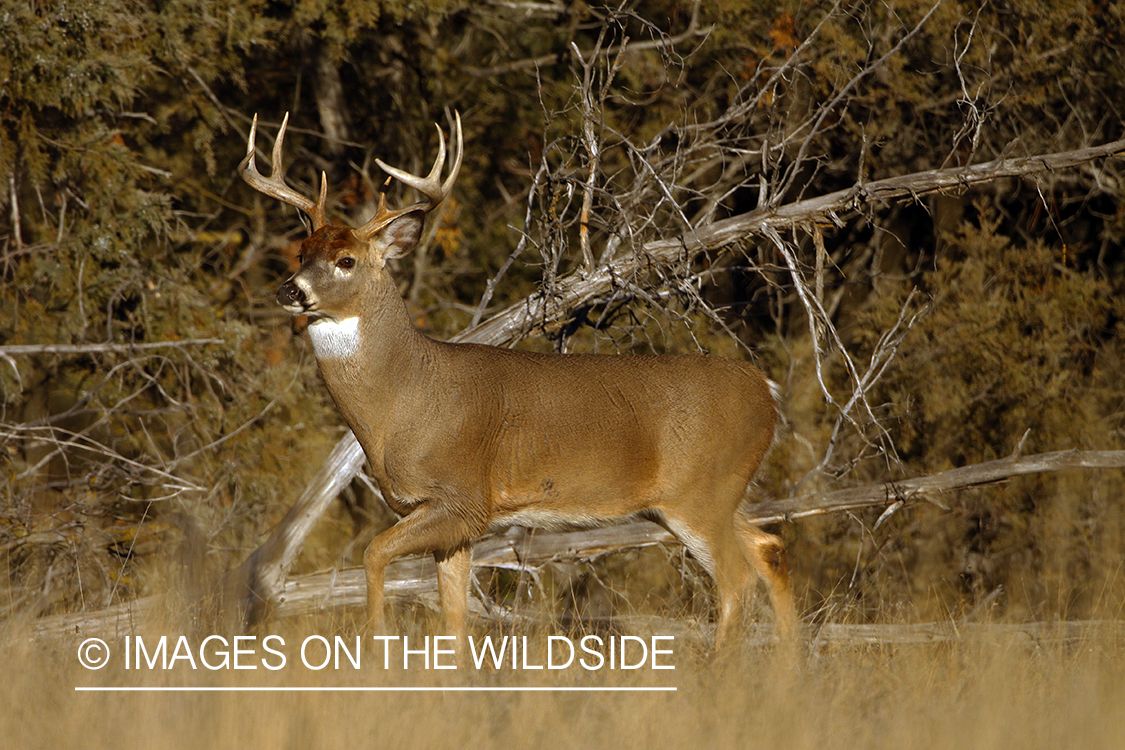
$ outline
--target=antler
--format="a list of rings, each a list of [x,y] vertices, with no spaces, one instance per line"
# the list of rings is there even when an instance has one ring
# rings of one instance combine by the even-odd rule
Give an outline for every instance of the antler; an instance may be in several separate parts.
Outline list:
[[[386,209],[386,193],[381,191],[376,214],[366,223],[355,231],[356,235],[362,239],[368,238],[400,216],[415,211],[429,212],[438,206],[449,193],[458,175],[462,163],[463,149],[463,138],[459,113],[455,113],[455,122],[456,144],[452,157],[453,165],[450,173],[444,182],[440,182],[440,175],[446,160],[446,144],[441,127],[437,125],[439,134],[439,152],[431,171],[425,178],[417,176],[388,165],[379,159],[374,160],[384,171],[422,193],[427,199],[408,206],[393,210]]]
[[[272,168],[270,178],[266,178],[257,171],[254,160],[257,118],[255,113],[248,141],[247,154],[238,167],[238,173],[246,183],[263,194],[276,198],[305,212],[311,219],[314,232],[327,224],[326,211],[326,176],[322,171],[322,178],[319,199],[315,202],[285,184],[282,162],[282,148],[288,120],[288,113],[286,113],[274,144],[272,155]]]

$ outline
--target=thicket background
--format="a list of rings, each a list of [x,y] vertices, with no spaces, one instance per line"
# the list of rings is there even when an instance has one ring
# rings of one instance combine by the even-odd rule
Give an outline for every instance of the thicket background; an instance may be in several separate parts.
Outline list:
[[[373,158],[423,172],[436,152],[434,125],[459,110],[465,129],[465,163],[450,205],[431,219],[424,247],[396,271],[418,326],[441,338],[581,267],[581,203],[591,195],[590,250],[595,263],[729,215],[920,170],[1080,148],[1121,138],[1125,97],[1125,2],[838,2],[787,0],[645,3],[316,1],[8,2],[0,20],[0,345],[71,345],[83,350],[0,356],[0,613],[33,615],[98,608],[140,594],[212,580],[242,560],[290,504],[345,428],[318,381],[310,348],[273,299],[305,232],[295,211],[255,194],[234,175],[255,112],[265,153],[283,113],[291,112],[286,156],[290,183],[311,194],[318,172],[328,172],[331,213],[341,220],[365,220],[379,176]],[[1004,179],[950,195],[869,207],[818,230],[801,226],[780,240],[811,273],[823,233],[820,299],[840,338],[814,344],[806,311],[776,242],[748,236],[586,309],[520,346],[596,351],[704,351],[754,359],[782,386],[784,426],[758,484],[763,497],[905,477],[1025,451],[1125,448],[1125,187],[1120,159],[1026,179]],[[1125,597],[1125,496],[1121,471],[1034,476],[944,498],[950,510],[911,505],[874,530],[875,511],[783,524],[803,613],[824,618],[946,617],[968,612],[992,593],[996,616],[1014,619],[1119,616]],[[357,560],[379,509],[358,489],[325,519],[298,566],[306,571]],[[854,389],[845,363],[865,363],[900,318],[913,322],[860,411],[841,421],[839,406]],[[584,66],[573,50],[605,52]],[[482,311],[487,284],[504,268]]]

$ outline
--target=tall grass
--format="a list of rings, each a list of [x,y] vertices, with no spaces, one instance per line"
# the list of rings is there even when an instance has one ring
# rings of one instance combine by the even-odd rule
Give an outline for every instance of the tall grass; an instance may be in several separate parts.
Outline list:
[[[0,735],[10,748],[66,747],[227,748],[423,747],[464,748],[565,747],[870,748],[1125,748],[1125,644],[1116,633],[1079,642],[1035,644],[1022,637],[939,646],[837,648],[809,656],[796,668],[763,649],[716,661],[677,648],[672,671],[525,671],[521,670],[385,671],[372,658],[358,671],[348,668],[315,672],[294,666],[278,671],[124,671],[117,662],[98,672],[79,667],[75,643],[36,643],[9,631],[0,663],[4,675]],[[431,686],[676,687],[675,692],[489,692],[103,693],[75,692],[75,686],[302,686],[306,687]],[[300,627],[284,634],[288,643],[300,642]]]

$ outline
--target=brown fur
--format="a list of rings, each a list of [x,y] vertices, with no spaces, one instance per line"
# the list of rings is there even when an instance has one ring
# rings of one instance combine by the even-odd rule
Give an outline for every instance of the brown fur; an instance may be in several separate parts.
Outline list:
[[[347,229],[327,226],[302,246],[303,266],[286,285],[302,286],[300,310],[324,319],[358,318],[359,351],[347,358],[318,357],[319,366],[332,397],[366,452],[372,472],[390,505],[405,518],[373,541],[365,555],[370,623],[376,630],[383,627],[383,572],[393,558],[430,551],[438,560],[440,593],[451,634],[464,633],[471,542],[493,527],[511,523],[553,526],[598,524],[641,513],[655,519],[681,538],[715,578],[719,605],[718,644],[729,643],[741,621],[743,596],[757,573],[768,585],[783,634],[790,635],[795,621],[782,542],[741,520],[736,509],[773,436],[776,409],[764,374],[747,363],[707,356],[621,356],[536,354],[486,346],[436,342],[414,329],[384,262],[415,246],[420,219],[413,215],[401,218],[366,244],[349,238]],[[343,276],[334,266],[343,255],[355,258],[355,269]]]
[[[257,189],[314,213],[315,232],[302,244],[300,269],[280,288],[277,301],[294,314],[307,314],[319,367],[331,396],[366,453],[373,477],[401,521],[375,538],[365,553],[369,623],[378,632],[384,628],[384,568],[402,555],[432,551],[437,562],[439,590],[450,634],[464,636],[472,542],[490,529],[514,524],[543,526],[596,525],[635,515],[653,519],[678,536],[715,579],[719,611],[717,645],[730,644],[742,622],[744,596],[758,575],[767,583],[782,634],[791,638],[796,622],[781,540],[748,524],[736,510],[772,439],[777,410],[765,375],[748,363],[707,356],[618,356],[537,354],[481,345],[444,343],[429,339],[414,328],[385,262],[414,250],[420,235],[423,212],[437,204],[452,184],[453,175],[438,189],[437,174],[445,149],[423,187],[431,199],[419,207],[380,212],[360,230],[323,224],[323,205],[295,195],[279,176],[280,143],[275,144],[275,175],[266,180],[253,169],[252,144],[240,170]],[[455,168],[460,164],[460,126]]]

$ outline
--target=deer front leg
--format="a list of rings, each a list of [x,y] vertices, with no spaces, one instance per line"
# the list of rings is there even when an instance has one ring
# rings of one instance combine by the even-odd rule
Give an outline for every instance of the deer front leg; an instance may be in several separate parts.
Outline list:
[[[384,583],[386,566],[393,560],[406,555],[439,550],[455,550],[438,561],[439,590],[447,619],[451,626],[458,623],[461,631],[455,635],[463,635],[471,549],[468,545],[474,535],[464,520],[447,512],[437,503],[429,503],[422,506],[376,537],[365,551],[364,560],[367,585],[367,607],[368,627],[373,634],[385,634],[384,601]]]
[[[464,641],[467,634],[466,624],[472,555],[472,545],[467,543],[449,552],[434,552],[437,568],[437,575],[440,599],[446,624],[447,635],[455,636],[459,645]]]

